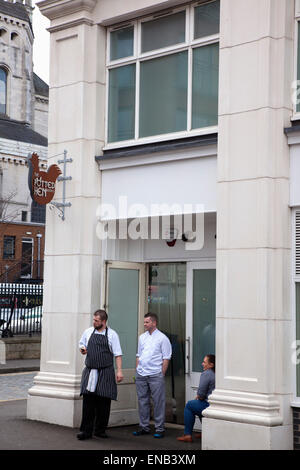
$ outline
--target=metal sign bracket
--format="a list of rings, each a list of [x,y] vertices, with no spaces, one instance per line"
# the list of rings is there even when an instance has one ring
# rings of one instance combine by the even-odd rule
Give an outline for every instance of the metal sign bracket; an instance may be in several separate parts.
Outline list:
[[[72,204],[70,202],[66,202],[66,181],[71,181],[72,177],[66,175],[66,169],[67,163],[72,163],[74,159],[70,158],[67,158],[67,150],[64,150],[64,157],[62,160],[58,160],[57,164],[63,164],[63,175],[58,177],[57,182],[62,181],[63,185],[62,190],[62,202],[51,202],[49,206],[51,210],[53,205],[59,212],[59,216],[64,222],[65,218],[65,208],[67,207],[71,207]]]

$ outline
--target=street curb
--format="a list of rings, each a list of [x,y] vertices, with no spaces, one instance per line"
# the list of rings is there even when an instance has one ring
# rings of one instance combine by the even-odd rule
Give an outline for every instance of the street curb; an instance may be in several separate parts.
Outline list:
[[[28,367],[9,368],[0,368],[0,375],[12,373],[28,372],[39,371],[40,369],[39,367],[33,366],[32,367],[28,366]]]

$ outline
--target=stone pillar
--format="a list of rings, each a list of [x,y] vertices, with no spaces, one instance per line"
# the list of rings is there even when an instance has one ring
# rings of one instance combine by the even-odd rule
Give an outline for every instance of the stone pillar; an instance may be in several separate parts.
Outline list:
[[[49,166],[63,158],[63,151],[67,149],[67,157],[74,161],[67,164],[67,174],[73,178],[66,184],[66,199],[73,205],[65,210],[65,221],[61,220],[56,209],[47,209],[47,218],[44,283],[45,287],[41,358],[41,368],[34,381],[34,386],[29,390],[27,418],[73,427],[79,426],[81,414],[81,401],[79,397],[79,387],[84,358],[79,354],[78,341],[84,329],[91,325],[92,314],[100,304],[100,266],[101,244],[96,235],[96,211],[100,201],[100,176],[94,156],[100,153],[104,140],[105,68],[105,29],[93,24],[92,12],[97,0],[65,0],[39,1],[40,10],[50,19],[51,46],[49,130]],[[60,203],[62,195],[62,183],[58,182],[55,200]]]
[[[294,0],[221,0],[219,117],[217,259],[216,379],[216,388],[210,399],[211,406],[204,412],[202,449],[291,449],[293,445],[292,416],[290,405],[292,388],[291,367],[290,251],[291,247],[289,197],[289,150],[283,128],[289,125],[292,112],[291,93],[293,64]]]

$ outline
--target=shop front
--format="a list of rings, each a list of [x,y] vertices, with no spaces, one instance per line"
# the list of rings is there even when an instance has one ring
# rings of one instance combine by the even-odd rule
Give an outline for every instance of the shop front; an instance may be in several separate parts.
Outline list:
[[[157,313],[159,321],[158,328],[168,336],[172,345],[173,355],[166,375],[167,395],[166,421],[183,425],[183,414],[186,401],[195,397],[202,369],[202,362],[205,354],[215,354],[216,289],[216,141],[212,138],[209,145],[199,139],[197,148],[194,141],[177,150],[164,148],[164,152],[152,149],[150,154],[147,147],[139,155],[134,148],[131,155],[122,156],[122,152],[109,152],[97,159],[101,173],[101,204],[97,212],[98,220],[97,233],[102,242],[102,307],[107,310],[110,326],[118,331],[124,355],[123,363],[126,386],[120,386],[120,400],[114,404],[110,424],[116,424],[123,420],[134,423],[138,421],[137,404],[134,381],[138,336],[144,332],[143,317],[146,312]]]

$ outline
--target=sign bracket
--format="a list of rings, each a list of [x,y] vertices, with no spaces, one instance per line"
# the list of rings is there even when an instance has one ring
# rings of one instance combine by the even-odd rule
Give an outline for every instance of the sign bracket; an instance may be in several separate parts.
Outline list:
[[[67,207],[71,207],[72,204],[70,202],[66,202],[66,181],[71,181],[73,177],[69,176],[66,176],[66,169],[67,163],[72,163],[73,159],[71,158],[67,158],[67,150],[64,150],[64,157],[62,160],[58,160],[58,164],[63,164],[63,175],[58,177],[57,181],[62,181],[63,185],[62,190],[62,202],[51,202],[50,204],[50,208],[51,210],[53,205],[60,212],[59,215],[64,222],[65,219],[65,208]]]

